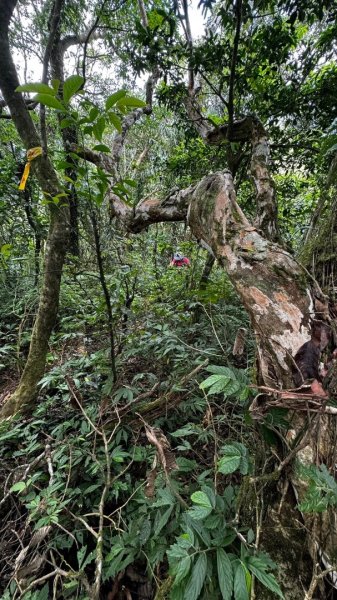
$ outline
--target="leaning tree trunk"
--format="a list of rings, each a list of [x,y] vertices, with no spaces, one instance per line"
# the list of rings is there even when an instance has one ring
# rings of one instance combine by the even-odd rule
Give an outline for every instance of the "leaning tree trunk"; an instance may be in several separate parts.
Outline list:
[[[157,221],[187,220],[194,235],[208,247],[227,272],[249,315],[255,335],[259,362],[260,383],[286,398],[293,393],[286,391],[293,386],[291,373],[294,353],[309,339],[310,323],[314,315],[314,301],[306,272],[292,256],[279,245],[263,236],[261,232],[248,221],[237,203],[232,176],[227,170],[209,175],[196,185],[172,195],[162,201],[149,198],[131,210],[117,196],[111,195],[111,213],[121,221],[129,231],[138,232]],[[335,528],[328,533],[326,517],[321,517],[320,530],[311,518],[303,516],[302,526],[298,524],[302,517],[298,510],[288,502],[282,502],[280,514],[270,509],[267,525],[275,531],[273,536],[261,537],[261,542],[271,553],[280,565],[284,574],[286,599],[304,600],[303,584],[309,587],[311,576],[307,552],[302,561],[302,580],[294,570],[294,554],[288,550],[293,547],[296,552],[308,547],[312,559],[316,561],[318,548],[325,553],[327,564],[336,540]],[[322,462],[331,463],[330,450],[329,417],[322,406],[321,414],[311,413],[311,423],[307,422],[307,412],[298,413],[295,409],[292,422],[293,434],[300,437],[301,442],[299,447],[289,442],[289,454],[268,480],[256,478],[251,482],[253,488],[260,485],[261,489],[280,479],[284,469],[297,454],[301,462],[306,464],[319,455]],[[287,470],[288,476],[285,480],[295,491],[298,498],[302,499],[306,486],[292,471]],[[262,591],[260,598],[274,597],[270,592]],[[313,542],[306,546],[303,541],[309,539],[313,530]],[[293,524],[290,531],[288,525],[291,520]],[[277,543],[271,543],[277,535]]]
[[[31,169],[35,172],[42,190],[50,205],[50,223],[46,246],[43,283],[38,310],[32,333],[28,358],[18,386],[14,393],[1,409],[0,416],[5,417],[12,415],[24,407],[32,404],[36,395],[37,385],[44,373],[49,338],[57,316],[61,278],[68,238],[69,228],[69,209],[67,203],[63,197],[60,206],[52,200],[63,191],[59,183],[51,162],[47,156],[41,156],[34,161]],[[15,67],[10,53],[8,33],[9,23],[16,4],[16,0],[0,0],[0,88],[6,103],[9,108],[14,124],[23,143],[27,150],[34,147],[41,146],[41,142],[21,94],[15,91],[19,83]]]

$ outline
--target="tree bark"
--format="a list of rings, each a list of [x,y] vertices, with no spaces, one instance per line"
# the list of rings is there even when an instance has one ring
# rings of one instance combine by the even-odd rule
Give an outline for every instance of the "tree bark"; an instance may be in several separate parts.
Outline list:
[[[50,208],[50,224],[46,244],[46,249],[43,284],[36,319],[33,328],[28,358],[19,384],[14,393],[3,407],[0,416],[7,417],[32,404],[36,395],[37,385],[44,372],[49,338],[57,316],[61,276],[64,262],[69,230],[69,211],[67,202],[62,198],[60,205],[52,200],[62,191],[52,165],[48,157],[44,155],[34,160],[32,170],[36,175]],[[19,83],[15,67],[9,49],[8,27],[17,0],[0,0],[0,10],[2,17],[0,24],[0,88],[22,142],[27,149],[42,145],[21,93],[14,92]]]

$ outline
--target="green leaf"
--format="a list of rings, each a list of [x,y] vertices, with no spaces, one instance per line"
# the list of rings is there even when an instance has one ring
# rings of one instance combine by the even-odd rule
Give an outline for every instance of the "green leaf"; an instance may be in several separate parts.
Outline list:
[[[233,381],[227,377],[221,377],[218,381],[213,384],[208,391],[208,395],[218,394],[219,393],[227,391],[228,386],[233,383]]]
[[[94,151],[99,151],[107,153],[110,153],[111,151],[111,150],[107,145],[103,144],[97,144],[99,145],[95,145],[93,148]]]
[[[109,114],[109,119],[111,123],[120,134],[122,131],[122,124],[121,120],[115,113],[111,112]]]
[[[231,444],[225,445],[223,448],[224,456],[219,460],[218,467],[219,472],[224,474],[228,474],[233,472],[238,469],[244,475],[248,474],[249,462],[248,464],[247,450],[244,445],[239,442],[234,442]]]
[[[126,96],[127,92],[124,90],[120,90],[112,94],[107,98],[105,106],[106,111],[107,111],[119,101],[119,100],[125,96]]]
[[[122,552],[123,552],[125,548],[120,544],[118,543],[112,547],[110,551],[105,558],[105,562],[108,563],[111,561]]]
[[[34,100],[46,106],[59,110],[63,112],[67,112],[63,104],[55,97],[51,95],[39,93],[34,97]]]
[[[212,509],[212,505],[210,500],[206,494],[207,493],[205,493],[201,491],[196,491],[198,492],[194,492],[191,496],[191,500],[196,504],[202,507],[208,508]]]
[[[232,453],[228,452],[225,456],[220,459],[218,465],[218,471],[223,474],[229,474],[235,472],[239,468],[241,460],[241,456],[235,448]]]
[[[49,597],[50,599],[49,590],[49,585],[47,582],[43,587],[42,589],[38,590],[38,592],[35,598],[35,600],[48,600]]]
[[[183,558],[187,556],[187,552],[186,548],[182,545],[180,544],[181,540],[179,539],[178,543],[172,544],[168,550],[166,551],[169,561],[170,567],[175,568],[176,563],[182,559]]]
[[[252,556],[248,559],[247,567],[251,572],[264,586],[284,600],[284,596],[273,574],[267,573],[266,570],[267,564],[264,570],[263,567],[263,563],[260,558]]]
[[[232,565],[227,553],[220,547],[217,551],[217,568],[219,584],[222,595],[224,600],[228,600],[232,597],[233,587],[233,572]]]
[[[141,108],[146,106],[146,102],[143,101],[133,96],[125,96],[119,100],[116,104],[119,107],[124,107]]]
[[[55,93],[55,96],[58,92],[60,84],[60,80],[58,79],[52,79],[51,82],[52,87]]]
[[[207,569],[207,559],[205,553],[201,553],[198,558],[192,570],[192,572],[184,593],[184,600],[197,600],[199,597],[205,580]]]
[[[68,78],[65,81],[63,85],[63,98],[66,104],[67,103],[68,103],[73,96],[81,89],[84,83],[84,78],[81,76],[77,75],[73,75]]]
[[[63,119],[62,119],[60,123],[60,128],[63,129],[67,127],[73,126],[74,124],[74,123],[73,119],[67,117]]]
[[[40,93],[44,95],[48,95],[55,96],[56,92],[54,88],[50,87],[46,84],[42,83],[26,83],[28,84],[21,85],[17,87],[15,91],[18,92],[29,92]]]
[[[172,512],[174,508],[174,505],[171,505],[161,516],[157,525],[156,526],[154,533],[154,537],[157,537],[163,528],[167,523]]]
[[[95,106],[90,109],[90,110],[88,118],[89,122],[91,122],[95,120],[99,113],[99,111],[98,107]]]
[[[176,567],[173,571],[175,574],[174,585],[176,585],[180,583],[188,574],[191,566],[191,559],[189,555],[187,555],[180,559],[177,563]]]
[[[225,376],[229,378],[233,378],[234,377],[234,373],[233,372],[230,368],[222,366],[212,365],[208,365],[206,368],[207,371],[211,373]]]
[[[93,126],[93,133],[96,138],[99,142],[100,141],[102,140],[102,136],[106,125],[105,119],[102,115],[101,117],[99,117],[95,124]]]
[[[206,389],[209,387],[210,387],[216,383],[223,380],[224,376],[223,375],[215,374],[210,376],[207,379],[200,383],[200,386],[199,384],[200,389]]]
[[[26,489],[26,482],[22,481],[20,481],[16,483],[10,488],[10,492],[20,492]]]
[[[235,600],[249,600],[248,592],[246,582],[245,570],[241,562],[238,562],[235,573],[234,580],[234,596]]]
[[[197,521],[205,519],[212,512],[212,508],[208,508],[199,506],[195,506],[190,509],[189,508],[188,514],[191,518],[197,520]]]

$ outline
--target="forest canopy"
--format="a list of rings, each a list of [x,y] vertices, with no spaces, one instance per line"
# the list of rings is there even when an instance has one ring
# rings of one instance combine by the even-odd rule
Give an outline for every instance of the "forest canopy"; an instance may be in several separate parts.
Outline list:
[[[278,597],[287,600],[333,599],[337,596],[336,527],[337,302],[336,297],[337,68],[336,63],[337,3],[329,0],[0,0],[0,420],[2,553],[0,560],[0,591],[2,600],[64,598],[122,600],[261,600]]]

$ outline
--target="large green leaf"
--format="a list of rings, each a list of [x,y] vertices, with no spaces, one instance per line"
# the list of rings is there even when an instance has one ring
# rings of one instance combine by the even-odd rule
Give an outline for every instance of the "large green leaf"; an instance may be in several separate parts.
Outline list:
[[[219,392],[224,390],[230,378],[221,374],[214,374],[210,376],[199,385],[200,389],[205,389],[213,387],[213,386],[217,386]]]
[[[17,87],[15,91],[18,92],[31,92],[45,94],[53,96],[55,96],[56,92],[54,88],[50,87],[46,84],[42,83],[26,83],[28,84],[21,85]]]
[[[218,467],[219,472],[223,474],[229,474],[235,472],[239,468],[241,461],[241,455],[237,448],[233,446],[228,445],[226,448],[226,452],[224,456],[219,460]]]
[[[195,491],[191,496],[191,500],[196,504],[203,507],[212,509],[212,505],[210,500],[206,494],[207,493],[205,493],[201,491]]]
[[[244,445],[239,442],[234,442],[231,444],[226,445],[222,448],[224,455],[219,461],[218,466],[218,471],[224,474],[228,474],[233,472],[239,469],[242,474],[245,475],[248,473],[249,466],[247,449]]]
[[[146,102],[143,101],[138,98],[131,96],[124,96],[115,104],[119,107],[122,107],[141,108],[146,106]]]
[[[127,92],[124,90],[120,90],[112,94],[107,98],[105,106],[106,110],[107,111],[118,102],[121,98],[125,97]]]
[[[248,592],[246,582],[245,570],[241,562],[238,562],[235,572],[234,581],[234,596],[235,600],[249,600]]]
[[[198,491],[191,494],[191,499],[196,506],[194,506],[187,512],[192,518],[197,520],[201,520],[207,517],[212,511],[212,505],[210,500],[206,494],[202,491]]]
[[[207,569],[207,559],[205,553],[201,553],[193,567],[191,575],[185,590],[184,596],[184,600],[197,600],[201,592],[205,580]]]
[[[224,600],[230,600],[232,596],[233,588],[233,571],[231,562],[228,556],[222,548],[218,548],[217,551],[217,568],[219,584],[222,595]]]
[[[122,131],[122,123],[120,118],[115,113],[111,112],[109,112],[109,119],[111,123],[120,134]]]
[[[154,532],[154,537],[157,537],[163,528],[167,523],[174,508],[175,508],[173,503],[161,516],[157,524],[156,525]]]
[[[67,112],[63,104],[55,97],[51,95],[42,93],[38,93],[34,98],[35,101],[40,103],[51,108],[53,108],[63,112]]]
[[[81,89],[84,83],[84,78],[81,76],[77,75],[73,75],[68,78],[65,81],[63,85],[63,98],[66,104],[67,103],[68,103],[73,96]]]
[[[187,555],[180,559],[177,563],[176,567],[174,570],[175,574],[174,585],[176,585],[180,583],[188,574],[191,566],[191,559],[189,555]]]

